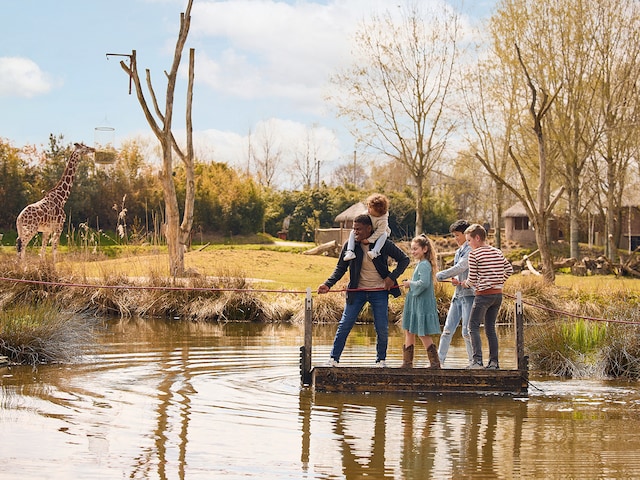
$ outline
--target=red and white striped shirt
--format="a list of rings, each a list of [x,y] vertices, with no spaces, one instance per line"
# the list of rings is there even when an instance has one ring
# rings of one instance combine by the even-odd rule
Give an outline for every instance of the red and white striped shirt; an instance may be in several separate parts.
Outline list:
[[[467,280],[465,282],[465,286],[475,288],[476,295],[480,294],[497,293],[488,291],[502,290],[504,283],[513,272],[512,266],[499,249],[488,245],[483,245],[470,251],[468,256],[469,266],[469,272]]]

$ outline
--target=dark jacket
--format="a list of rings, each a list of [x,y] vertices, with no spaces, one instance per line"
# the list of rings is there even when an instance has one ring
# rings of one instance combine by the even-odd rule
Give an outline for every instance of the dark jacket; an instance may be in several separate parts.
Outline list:
[[[377,258],[373,259],[373,263],[379,275],[384,279],[390,277],[396,284],[389,292],[395,297],[401,296],[400,288],[397,286],[397,278],[404,272],[410,263],[410,258],[399,248],[391,241],[387,240],[381,250],[380,254]],[[348,269],[350,273],[350,277],[347,289],[357,289],[364,255],[373,245],[363,245],[357,242],[354,252],[357,257],[349,261],[342,260],[347,247],[346,242],[342,250],[337,264],[333,273],[324,283],[327,287],[332,287],[343,277]],[[396,267],[393,271],[389,271],[388,260],[389,257],[393,258],[397,263]],[[347,290],[347,303],[349,300],[349,293]]]

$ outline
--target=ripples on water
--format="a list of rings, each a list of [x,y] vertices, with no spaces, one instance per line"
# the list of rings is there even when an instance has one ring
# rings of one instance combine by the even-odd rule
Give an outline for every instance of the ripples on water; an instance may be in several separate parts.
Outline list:
[[[202,325],[185,322],[128,321],[110,323],[101,336],[101,344],[76,365],[1,369],[0,423],[2,472],[0,478],[104,479],[127,478],[189,479],[234,478],[286,479],[563,478],[636,478],[640,469],[640,397],[634,383],[533,379],[529,399],[465,396],[352,395],[316,394],[299,387],[299,350],[304,334],[299,326],[242,324]],[[353,331],[342,363],[369,365],[374,360],[375,340],[371,326],[360,326]],[[335,327],[318,327],[314,333],[314,363],[323,362],[328,355]],[[392,331],[389,356],[392,366],[400,365],[401,333]],[[455,338],[447,365],[463,364],[465,353],[461,338]],[[502,357],[513,354],[509,332],[501,336]]]

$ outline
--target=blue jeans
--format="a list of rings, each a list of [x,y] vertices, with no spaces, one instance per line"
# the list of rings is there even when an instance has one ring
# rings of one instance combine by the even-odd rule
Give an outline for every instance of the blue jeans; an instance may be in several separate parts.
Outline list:
[[[338,362],[343,351],[348,336],[366,302],[370,303],[374,319],[374,324],[377,336],[376,350],[377,354],[376,361],[385,360],[386,356],[388,341],[388,291],[383,290],[379,291],[375,291],[349,292],[349,300],[346,304],[335,335],[333,346],[330,356]]]
[[[466,296],[461,296],[453,297],[451,303],[440,339],[439,344],[438,355],[441,363],[444,363],[449,349],[452,338],[461,320],[462,320],[462,335],[465,342],[469,362],[473,361],[473,352],[469,330],[469,320],[474,298],[473,294]]]
[[[498,366],[498,342],[495,325],[499,309],[502,302],[502,294],[480,295],[476,295],[470,314],[469,324],[473,353],[473,360],[475,363],[482,364],[482,347],[479,329],[481,324],[484,320],[485,333],[488,341],[489,349],[489,363],[494,363]]]

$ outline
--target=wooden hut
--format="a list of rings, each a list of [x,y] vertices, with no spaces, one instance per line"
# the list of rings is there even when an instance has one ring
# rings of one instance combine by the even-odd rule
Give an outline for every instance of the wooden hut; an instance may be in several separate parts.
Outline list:
[[[622,233],[618,247],[627,250],[632,251],[640,246],[640,192],[636,191],[629,194],[625,194],[623,201],[622,216]]]
[[[320,244],[324,244],[328,242],[335,241],[338,246],[342,245],[347,241],[353,226],[353,221],[358,215],[368,213],[366,205],[362,202],[357,202],[336,216],[333,223],[338,225],[337,227],[320,229],[316,229],[315,236],[315,243]]]
[[[528,215],[522,203],[518,202],[503,212],[504,223],[505,241],[511,241],[516,242],[522,245],[531,245],[536,243],[535,231]],[[552,217],[548,220],[547,229],[547,234],[549,241],[558,241],[560,234],[557,219]]]

